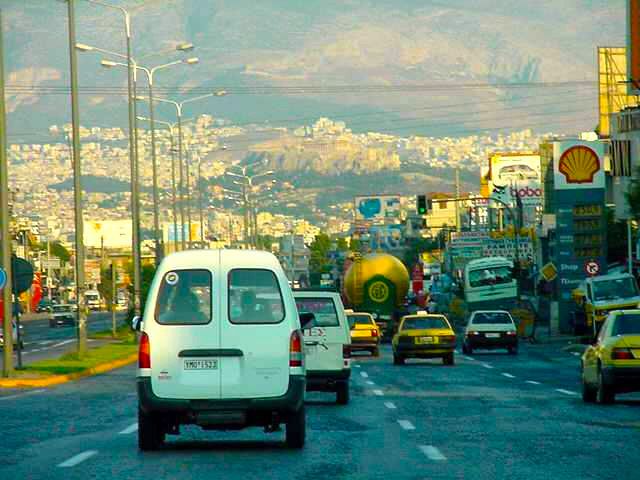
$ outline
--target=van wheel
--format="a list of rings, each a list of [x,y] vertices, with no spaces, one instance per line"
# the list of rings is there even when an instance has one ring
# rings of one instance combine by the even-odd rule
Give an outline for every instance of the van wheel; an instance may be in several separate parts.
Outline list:
[[[453,352],[443,357],[443,364],[446,365],[450,366],[455,364],[455,360]]]
[[[306,418],[304,405],[299,410],[291,415],[286,423],[286,430],[285,434],[287,447],[295,449],[300,449],[304,447],[306,432]]]
[[[349,382],[342,382],[337,385],[336,395],[337,403],[341,405],[345,405],[349,403],[350,397]]]
[[[393,361],[394,365],[404,365],[405,363],[405,358],[402,356],[394,353],[393,356]]]
[[[138,445],[140,450],[145,451],[151,451],[159,449],[163,445],[165,438],[165,432],[162,424],[159,418],[155,415],[145,414],[140,408],[138,411]]]

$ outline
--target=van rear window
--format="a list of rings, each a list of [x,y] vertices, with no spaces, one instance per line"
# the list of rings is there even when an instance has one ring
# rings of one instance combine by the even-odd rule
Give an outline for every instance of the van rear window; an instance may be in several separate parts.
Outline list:
[[[212,316],[212,277],[210,272],[206,270],[197,270],[175,270],[166,273],[162,279],[156,305],[155,316],[157,323],[165,325],[198,325],[210,323]]]
[[[315,319],[311,326],[314,327],[335,327],[339,326],[339,320],[334,301],[330,298],[296,298],[297,309],[300,314],[305,313],[314,313]]]
[[[235,269],[230,272],[228,277],[229,313],[230,322],[236,324],[277,324],[285,319],[285,311],[279,284],[273,271],[261,269]]]

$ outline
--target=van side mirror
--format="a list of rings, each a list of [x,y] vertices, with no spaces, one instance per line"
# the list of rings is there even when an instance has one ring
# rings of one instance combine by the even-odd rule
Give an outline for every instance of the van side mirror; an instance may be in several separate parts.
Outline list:
[[[315,321],[315,315],[312,313],[301,313],[299,316],[301,327],[304,328],[311,324]]]
[[[132,329],[135,331],[140,331],[141,329],[142,320],[140,316],[134,316],[131,323]]]

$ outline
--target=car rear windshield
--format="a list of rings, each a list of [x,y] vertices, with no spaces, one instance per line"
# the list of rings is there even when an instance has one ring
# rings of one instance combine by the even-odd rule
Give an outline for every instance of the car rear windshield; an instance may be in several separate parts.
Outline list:
[[[354,328],[357,325],[363,325],[370,326],[375,325],[375,323],[370,315],[349,315],[347,316],[350,328]]]
[[[339,319],[334,301],[330,298],[296,298],[296,304],[299,313],[313,313],[315,317],[314,321],[311,325],[311,327],[335,327],[339,326]]]
[[[511,324],[513,323],[512,319],[508,313],[502,312],[483,312],[481,313],[476,313],[472,318],[471,324]]]
[[[63,306],[53,306],[53,313],[64,313],[71,312],[71,306],[65,306],[67,305]]]
[[[229,310],[229,320],[235,324],[277,324],[285,319],[285,311],[280,288],[277,278],[272,270],[260,269],[234,269],[229,274],[228,280]]]
[[[640,335],[640,314],[622,314],[617,316],[615,323],[613,327],[612,335]]]
[[[408,318],[404,320],[402,328],[404,330],[413,330],[436,329],[442,329],[449,328],[449,326],[445,319],[441,317],[426,317],[422,318]]]
[[[208,270],[176,270],[168,272],[162,278],[156,306],[155,316],[157,323],[165,325],[198,325],[210,323],[212,316],[212,275]]]

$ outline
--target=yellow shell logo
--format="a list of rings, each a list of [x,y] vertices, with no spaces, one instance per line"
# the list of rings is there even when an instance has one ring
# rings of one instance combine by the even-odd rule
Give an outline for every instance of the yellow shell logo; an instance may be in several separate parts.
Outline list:
[[[378,303],[383,303],[388,299],[389,295],[389,288],[384,282],[380,281],[376,281],[369,286],[369,297],[374,301]]]
[[[585,146],[574,146],[565,151],[560,158],[558,167],[560,172],[565,176],[567,183],[572,184],[592,183],[595,174],[600,170],[601,166],[598,155],[590,148]]]

